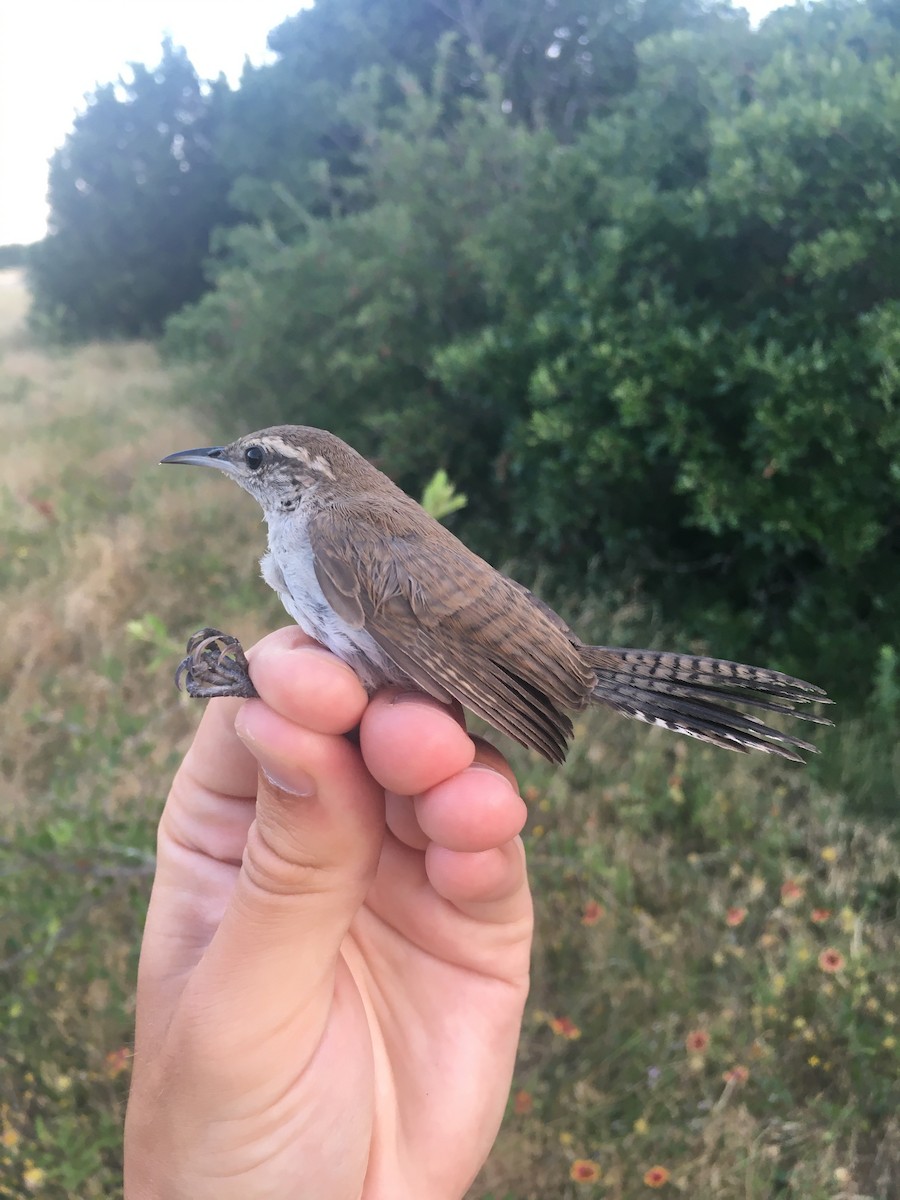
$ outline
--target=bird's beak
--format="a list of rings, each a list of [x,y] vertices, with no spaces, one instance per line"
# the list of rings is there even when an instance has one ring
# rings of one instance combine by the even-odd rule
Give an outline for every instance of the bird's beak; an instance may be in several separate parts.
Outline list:
[[[215,446],[210,447],[182,450],[169,455],[160,460],[160,464],[174,464],[203,465],[218,468],[230,474],[234,473],[233,465],[226,453],[226,447]]]

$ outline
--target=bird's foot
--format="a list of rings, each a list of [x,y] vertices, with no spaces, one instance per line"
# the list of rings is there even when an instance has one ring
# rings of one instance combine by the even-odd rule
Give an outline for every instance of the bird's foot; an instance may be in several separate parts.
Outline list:
[[[187,655],[177,668],[175,675],[176,686],[180,689],[183,685],[188,695],[194,698],[236,697],[253,698],[259,695],[250,679],[246,656],[238,639],[212,628],[203,628],[190,638],[187,645]]]

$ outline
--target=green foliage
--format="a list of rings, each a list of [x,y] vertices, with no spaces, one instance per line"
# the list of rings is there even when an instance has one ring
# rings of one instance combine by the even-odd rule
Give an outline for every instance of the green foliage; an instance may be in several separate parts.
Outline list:
[[[583,580],[638,578],[680,623],[728,654],[774,654],[783,664],[864,691],[878,645],[889,641],[900,598],[898,531],[900,328],[900,37],[894,25],[860,3],[824,2],[777,12],[756,33],[732,10],[664,10],[648,36],[630,41],[628,83],[594,101],[565,129],[545,89],[526,116],[509,100],[510,66],[490,43],[497,65],[464,95],[456,84],[461,43],[443,37],[429,75],[427,54],[397,70],[364,72],[333,111],[346,133],[343,158],[306,159],[303,185],[257,179],[259,223],[234,231],[213,292],[170,324],[169,347],[206,364],[209,389],[237,428],[286,419],[324,425],[350,440],[414,492],[440,463],[468,496],[467,535],[494,556],[520,553]],[[309,28],[305,12],[283,31],[285,55],[301,51],[287,33]],[[332,0],[316,19],[356,10]]]
[[[465,495],[457,492],[445,470],[441,468],[437,471],[425,487],[420,502],[425,511],[437,520],[441,520],[465,507],[468,501]]]
[[[213,146],[225,83],[202,84],[184,52],[165,41],[158,67],[131,64],[131,81],[102,86],[91,96],[62,147],[53,157],[49,176],[50,233],[30,254],[34,325],[50,334],[69,338],[156,333],[169,315],[201,294],[205,287],[203,268],[212,229],[233,219],[226,198],[231,178],[214,157]]]
[[[30,245],[12,243],[0,246],[0,269],[15,268],[23,267],[27,264],[29,252],[31,249]]]

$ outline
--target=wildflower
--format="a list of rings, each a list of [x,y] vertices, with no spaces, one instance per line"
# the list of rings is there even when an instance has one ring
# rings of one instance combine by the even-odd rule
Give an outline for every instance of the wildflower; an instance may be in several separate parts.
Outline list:
[[[31,1165],[23,1172],[23,1182],[30,1191],[35,1191],[44,1184],[46,1174],[44,1170],[38,1167]]]
[[[105,1065],[106,1073],[110,1078],[114,1078],[128,1069],[130,1053],[127,1047],[121,1047],[107,1053],[105,1057]]]
[[[580,1183],[593,1183],[599,1181],[601,1177],[601,1171],[598,1163],[592,1160],[578,1159],[572,1163],[570,1170],[570,1178],[574,1181]]]
[[[543,825],[537,824],[532,828],[531,833],[532,837],[537,840],[543,837],[545,833],[545,829]]]
[[[835,1181],[841,1184],[845,1184],[849,1183],[852,1177],[850,1171],[844,1167],[836,1167],[833,1173]]]
[[[8,1126],[0,1136],[0,1145],[5,1149],[14,1149],[21,1139],[18,1131]]]
[[[890,1050],[894,1049],[897,1044],[897,1039],[892,1035],[887,1035],[882,1041],[882,1045],[885,1049]]]
[[[686,1049],[693,1054],[702,1054],[709,1048],[710,1038],[708,1031],[699,1029],[689,1032],[685,1040]]]
[[[559,1141],[561,1145],[568,1146],[572,1144],[574,1140],[572,1133],[567,1131],[562,1131],[559,1135]]]
[[[726,925],[730,927],[736,927],[741,925],[744,921],[747,915],[747,909],[742,907],[729,907],[726,912],[725,919]]]
[[[644,1117],[639,1117],[633,1124],[633,1131],[637,1134],[641,1136],[647,1133],[649,1128],[648,1123]]]
[[[837,859],[838,855],[838,851],[836,847],[830,845],[822,848],[820,854],[820,858],[827,863],[834,863]]]
[[[828,920],[832,914],[831,910],[824,908],[814,908],[810,914],[811,921],[816,924],[821,924]]]
[[[577,1040],[581,1035],[581,1031],[579,1027],[567,1017],[559,1017],[550,1019],[549,1024],[554,1034],[565,1038],[568,1040]]]
[[[581,924],[585,926],[592,926],[598,923],[604,915],[604,908],[595,900],[589,900],[584,907],[581,918]]]
[[[818,1055],[812,1054],[807,1059],[808,1064],[812,1067],[817,1067],[820,1063],[820,1059]]]
[[[857,916],[851,907],[845,906],[839,914],[839,918],[842,930],[846,933],[853,933],[857,922]]]
[[[527,1115],[532,1111],[534,1102],[531,1093],[523,1089],[519,1089],[515,1094],[513,1104],[513,1110],[516,1115]]]
[[[724,1072],[722,1077],[725,1084],[741,1085],[747,1082],[750,1073],[748,1067],[738,1064]]]
[[[789,878],[781,885],[780,894],[782,903],[786,906],[793,906],[804,896],[804,889],[793,879]]]
[[[835,949],[831,948],[827,948],[821,952],[818,958],[818,964],[821,970],[827,973],[837,973],[843,969],[845,962],[843,955]]]
[[[670,1172],[663,1166],[656,1165],[648,1170],[643,1177],[644,1182],[648,1187],[656,1189],[661,1188],[667,1184],[671,1177]]]

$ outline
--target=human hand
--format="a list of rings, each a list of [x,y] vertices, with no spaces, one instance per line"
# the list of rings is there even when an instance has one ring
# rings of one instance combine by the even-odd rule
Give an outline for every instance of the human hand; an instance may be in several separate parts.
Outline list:
[[[136,1048],[126,1128],[126,1200],[301,1200],[460,1200],[490,1151],[506,1104],[527,990],[532,917],[520,831],[526,814],[509,769],[497,750],[466,735],[460,715],[426,697],[379,693],[371,702],[351,670],[292,626],[264,639],[248,656],[260,700],[212,700],[173,785],[160,825],[157,870],[144,936],[138,982]],[[359,746],[342,736],[360,723]]]

